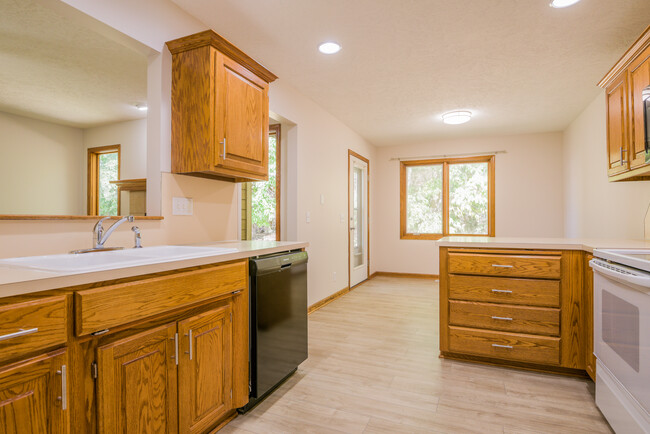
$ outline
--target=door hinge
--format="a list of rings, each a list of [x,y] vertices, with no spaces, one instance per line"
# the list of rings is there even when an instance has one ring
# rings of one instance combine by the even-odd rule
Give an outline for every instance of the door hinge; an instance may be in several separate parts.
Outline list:
[[[98,366],[96,362],[92,362],[91,367],[91,374],[94,380],[98,378]]]

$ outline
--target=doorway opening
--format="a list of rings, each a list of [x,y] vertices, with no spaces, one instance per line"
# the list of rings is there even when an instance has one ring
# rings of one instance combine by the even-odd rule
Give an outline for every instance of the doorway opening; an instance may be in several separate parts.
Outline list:
[[[351,289],[367,279],[369,275],[369,160],[348,149],[348,221],[349,225],[348,238],[349,288]]]

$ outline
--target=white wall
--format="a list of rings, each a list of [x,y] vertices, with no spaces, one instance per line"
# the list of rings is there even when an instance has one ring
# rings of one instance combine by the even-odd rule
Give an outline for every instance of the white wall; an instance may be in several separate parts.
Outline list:
[[[121,179],[131,179],[146,178],[147,145],[146,142],[147,124],[146,119],[141,119],[137,120],[125,121],[92,128],[83,129],[83,135],[84,153],[89,148],[113,145],[119,144],[121,153],[120,172]]]
[[[370,159],[371,201],[371,211],[374,205],[373,195],[375,174],[374,161],[375,148],[348,127],[280,79],[270,85],[270,110],[274,113],[296,125],[287,132],[287,168],[289,175],[288,183],[286,220],[290,239],[309,241],[309,305],[314,303],[348,286],[348,258],[347,254],[348,232],[347,218],[348,182],[348,148]],[[311,214],[310,224],[306,222],[306,212]],[[325,199],[324,204],[319,203],[321,193]],[[371,256],[371,272],[375,269]],[[370,225],[374,224],[372,211]],[[336,281],[332,274],[336,272]]]
[[[620,182],[608,182],[607,171],[606,138],[606,101],[604,90],[570,125],[564,133],[564,151],[563,155],[565,184],[566,185],[564,199],[566,212],[565,219],[565,236],[572,237],[644,239],[644,220],[650,199],[650,183],[646,181]]]
[[[84,161],[82,157],[82,130],[7,113],[0,112],[0,214],[29,214],[74,215],[84,213],[83,180]]]
[[[378,271],[430,274],[438,274],[438,248],[435,242],[430,240],[400,240],[400,218],[399,161],[390,161],[391,158],[422,157],[445,154],[476,153],[506,150],[505,154],[495,155],[495,236],[510,237],[523,236],[546,237],[561,237],[563,233],[563,202],[562,135],[558,133],[447,140],[412,146],[380,147],[376,153],[376,175],[375,190],[379,192],[373,212],[375,222],[371,255],[374,259],[374,265]]]

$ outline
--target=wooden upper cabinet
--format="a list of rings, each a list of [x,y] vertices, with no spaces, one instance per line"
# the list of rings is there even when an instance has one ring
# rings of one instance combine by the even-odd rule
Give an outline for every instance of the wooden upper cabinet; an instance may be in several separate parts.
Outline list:
[[[630,118],[629,122],[630,126],[630,161],[631,169],[646,165],[645,156],[645,139],[644,110],[644,103],[642,95],[644,89],[650,86],[650,47],[647,47],[636,60],[631,63],[629,70],[629,108]]]
[[[63,349],[8,366],[0,370],[0,432],[7,433],[69,433],[69,412],[68,407],[70,384],[67,380],[67,351]]]
[[[645,141],[644,112],[642,94],[643,89],[650,85],[650,26],[644,32],[600,82],[599,86],[606,89],[607,103],[607,135],[608,173],[610,181],[650,180],[650,164],[646,164]]]
[[[204,432],[218,421],[232,409],[232,313],[231,304],[221,307],[179,322],[178,327],[182,351],[179,366],[179,403],[179,433],[199,433]]]
[[[206,31],[166,43],[172,54],[172,172],[238,182],[266,180],[268,176],[268,118],[269,112],[268,93],[269,83],[278,78],[222,37],[212,31]]]
[[[629,170],[629,165],[627,135],[627,108],[626,104],[627,78],[627,74],[621,74],[607,89],[607,126],[608,160],[608,175],[614,175]]]
[[[175,358],[175,346],[176,324],[173,323],[97,348],[98,379],[97,384],[98,414],[98,432],[103,433],[142,433],[146,432],[167,433],[177,433],[177,372]]]

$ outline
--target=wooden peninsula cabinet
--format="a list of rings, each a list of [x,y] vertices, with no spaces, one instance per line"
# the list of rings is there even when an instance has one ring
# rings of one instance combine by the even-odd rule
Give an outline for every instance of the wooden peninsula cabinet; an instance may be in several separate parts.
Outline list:
[[[650,26],[645,31],[601,81],[598,85],[606,90],[607,115],[607,143],[608,165],[607,170],[610,181],[650,180],[650,162],[646,162],[643,90],[650,86]]]
[[[541,370],[570,373],[584,373],[585,365],[583,290],[583,251],[569,250],[498,249],[440,247],[440,348],[442,357],[446,357]]]
[[[238,182],[266,180],[268,176],[268,87],[277,77],[222,37],[210,30],[168,42],[167,46],[172,54],[172,172]]]

